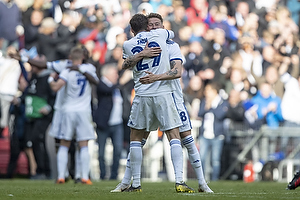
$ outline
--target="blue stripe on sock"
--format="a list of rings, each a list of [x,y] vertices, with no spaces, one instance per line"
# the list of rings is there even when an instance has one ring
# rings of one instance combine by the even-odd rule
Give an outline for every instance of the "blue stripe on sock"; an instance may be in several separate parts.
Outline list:
[[[182,141],[183,145],[186,145],[191,143],[195,141],[194,140],[192,136],[189,136],[187,137]]]
[[[178,139],[172,139],[170,142],[170,146],[173,145],[177,145],[175,144],[180,145],[181,145],[181,141]]]
[[[135,141],[134,142],[130,142],[130,148],[138,148],[136,147],[140,148],[141,146],[141,142]]]

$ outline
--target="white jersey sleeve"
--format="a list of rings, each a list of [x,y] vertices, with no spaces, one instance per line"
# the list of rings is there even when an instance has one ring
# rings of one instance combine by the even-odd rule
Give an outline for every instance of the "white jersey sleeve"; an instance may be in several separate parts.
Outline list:
[[[93,65],[89,63],[86,63],[79,66],[80,71],[83,71],[90,74],[92,76],[93,76],[94,79],[99,81],[99,80],[96,73],[96,67]]]
[[[66,67],[67,69],[67,67],[72,65],[72,62],[69,60],[56,60],[58,61],[47,62],[47,68],[52,70],[58,73],[62,72]]]
[[[123,58],[125,59],[135,54],[140,52],[144,49],[147,42],[149,47],[159,47],[163,50],[159,56],[151,58],[145,58],[139,61],[133,69],[133,74],[135,85],[134,90],[135,88],[136,95],[143,96],[155,96],[166,93],[173,92],[169,81],[157,81],[151,84],[141,84],[139,81],[140,78],[146,75],[145,71],[149,71],[155,74],[160,74],[164,73],[170,69],[169,56],[167,47],[166,40],[174,37],[173,31],[169,31],[165,29],[156,29],[149,32],[141,32],[131,39],[125,42],[123,46]]]

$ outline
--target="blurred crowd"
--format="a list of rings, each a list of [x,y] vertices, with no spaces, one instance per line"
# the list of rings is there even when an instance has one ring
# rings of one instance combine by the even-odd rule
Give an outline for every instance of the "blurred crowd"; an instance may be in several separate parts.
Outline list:
[[[71,48],[79,44],[84,45],[90,53],[89,62],[96,66],[99,77],[103,65],[114,63],[118,66],[118,82],[123,100],[123,107],[122,116],[124,124],[124,148],[128,148],[129,131],[126,125],[130,110],[130,104],[132,96],[133,83],[130,71],[122,71],[122,46],[124,41],[129,39],[134,35],[130,32],[129,19],[136,13],[146,13],[156,12],[162,15],[164,22],[164,28],[175,31],[175,36],[173,40],[179,44],[184,58],[184,69],[182,73],[182,87],[187,108],[192,120],[199,120],[198,114],[201,100],[205,97],[204,88],[208,83],[217,82],[220,88],[218,92],[222,99],[229,102],[229,107],[226,118],[230,120],[228,127],[234,129],[243,128],[258,129],[263,125],[273,128],[284,126],[300,127],[300,114],[299,35],[300,2],[296,0],[165,0],[33,0],[29,1],[15,0],[0,0],[0,72],[1,132],[7,126],[8,120],[9,104],[18,96],[23,74],[18,62],[8,56],[8,52],[21,50],[36,51],[40,55],[44,55],[48,62],[68,58]],[[25,64],[25,70],[30,71],[31,67]],[[97,95],[92,101],[97,103]]]

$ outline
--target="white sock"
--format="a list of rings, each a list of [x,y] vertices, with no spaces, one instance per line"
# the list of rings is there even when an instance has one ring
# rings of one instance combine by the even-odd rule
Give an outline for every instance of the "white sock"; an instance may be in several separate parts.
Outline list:
[[[65,179],[65,174],[67,169],[68,159],[68,152],[69,148],[65,146],[60,146],[57,153],[57,165],[58,175],[58,179]]]
[[[88,147],[86,146],[82,147],[81,146],[80,152],[81,168],[82,177],[80,178],[87,180],[89,179],[89,160],[90,160],[89,156]]]
[[[170,142],[171,159],[173,164],[175,175],[175,182],[178,183],[183,182],[183,159],[182,148],[181,143],[179,139],[172,139]]]
[[[130,151],[128,154],[126,166],[123,179],[122,179],[121,183],[125,185],[129,185],[131,181],[132,174],[130,166]],[[143,138],[141,143],[141,147],[143,147],[145,145],[146,141],[146,140],[147,139]]]
[[[132,175],[130,165],[130,151],[128,154],[126,166],[123,179],[122,179],[121,183],[125,185],[129,185],[131,181],[131,177]]]
[[[80,151],[76,146],[75,155],[75,179],[81,178],[81,164],[80,155]]]
[[[183,145],[187,148],[189,159],[190,162],[196,174],[199,184],[202,185],[206,183],[203,172],[202,165],[199,152],[198,151],[194,142],[192,135],[189,135],[182,139],[182,141]]]
[[[130,167],[133,179],[132,187],[137,187],[141,185],[140,179],[141,177],[141,173],[142,157],[142,153],[141,142],[136,141],[132,141],[131,143],[130,141]]]

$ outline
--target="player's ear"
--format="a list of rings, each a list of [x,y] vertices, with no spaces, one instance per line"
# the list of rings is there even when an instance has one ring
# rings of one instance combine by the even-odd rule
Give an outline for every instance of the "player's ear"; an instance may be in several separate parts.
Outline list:
[[[130,29],[134,36],[136,35],[136,34],[132,28]]]

